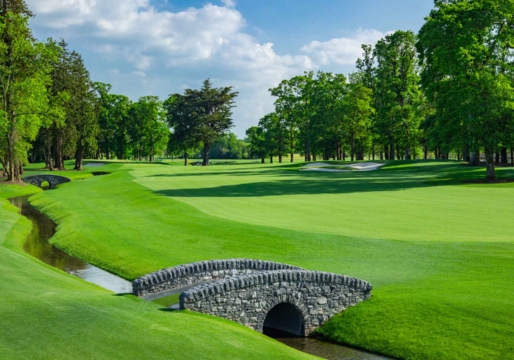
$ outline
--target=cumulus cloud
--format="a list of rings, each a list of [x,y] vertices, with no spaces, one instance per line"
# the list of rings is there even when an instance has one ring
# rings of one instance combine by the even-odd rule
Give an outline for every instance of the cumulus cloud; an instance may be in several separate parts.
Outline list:
[[[236,5],[236,1],[234,0],[222,0],[222,2],[225,6],[230,7],[235,7]]]
[[[234,8],[236,4],[234,0],[222,0],[223,6],[217,6],[209,3],[200,8],[191,8],[175,12],[160,10],[151,5],[150,0],[27,0],[29,7],[37,15],[32,22],[46,34],[56,38],[63,37],[69,41],[72,49],[79,43],[81,48],[99,55],[95,60],[95,68],[102,68],[100,62],[105,61],[103,71],[118,91],[131,91],[134,98],[147,94],[142,91],[153,91],[155,95],[166,96],[173,91],[182,91],[181,84],[187,83],[199,87],[204,78],[211,77],[217,86],[234,85],[240,93],[238,107],[235,111],[235,120],[238,125],[237,133],[241,135],[247,127],[257,123],[260,117],[272,110],[273,100],[267,90],[276,85],[283,79],[328,65],[341,65],[354,64],[361,53],[360,47],[362,43],[373,43],[385,34],[372,30],[360,30],[350,37],[329,40],[324,42],[314,41],[304,46],[298,54],[278,55],[272,43],[262,43],[245,32],[246,23],[242,14]],[[134,78],[129,80],[126,76],[116,77],[108,70],[114,67]]]
[[[334,64],[347,65],[354,64],[361,55],[362,53],[361,44],[374,44],[386,35],[386,34],[376,30],[366,30],[360,29],[351,37],[345,37],[332,39],[324,42],[314,41],[309,44],[302,47],[301,50],[312,58],[321,65]]]

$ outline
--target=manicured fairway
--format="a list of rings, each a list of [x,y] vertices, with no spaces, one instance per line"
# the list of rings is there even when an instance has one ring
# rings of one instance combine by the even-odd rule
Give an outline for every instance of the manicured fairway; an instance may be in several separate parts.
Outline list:
[[[130,296],[116,296],[109,292],[47,266],[25,254],[22,249],[22,245],[31,228],[29,221],[17,214],[17,210],[1,197],[21,195],[41,191],[31,186],[5,186],[0,183],[0,359],[206,359],[265,359],[284,359],[311,358],[241,326],[220,319],[189,313],[161,311],[161,306],[143,301]]]
[[[296,165],[218,165],[207,168],[138,164],[111,165],[103,169],[114,174],[65,184],[57,191],[36,195],[32,202],[61,224],[54,242],[68,251],[130,279],[157,269],[187,262],[217,258],[248,257],[286,262],[315,270],[333,271],[362,278],[374,284],[373,299],[349,310],[323,327],[320,332],[332,339],[402,358],[427,359],[511,359],[514,349],[514,228],[510,225],[514,208],[514,184],[484,185],[462,185],[462,179],[482,177],[484,172],[455,163],[415,162],[390,165],[376,172],[322,173],[299,172]],[[512,170],[500,171],[500,176],[514,175]]]

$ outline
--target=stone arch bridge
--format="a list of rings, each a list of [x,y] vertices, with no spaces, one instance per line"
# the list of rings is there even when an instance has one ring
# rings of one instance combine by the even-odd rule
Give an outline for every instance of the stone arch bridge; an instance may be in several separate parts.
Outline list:
[[[230,259],[199,262],[162,270],[136,279],[133,283],[133,291],[135,295],[148,299],[152,299],[180,293],[180,308],[225,318],[239,323],[260,332],[271,333],[279,330],[299,336],[307,336],[331,317],[358,303],[370,298],[372,286],[368,282],[344,275],[306,270],[290,265],[275,262],[244,259]]]
[[[22,180],[26,183],[28,183],[35,186],[41,187],[41,186],[45,181],[49,183],[49,189],[53,189],[59,185],[65,183],[70,182],[70,179],[67,178],[62,176],[54,175],[40,174],[42,175],[35,175],[24,177]]]

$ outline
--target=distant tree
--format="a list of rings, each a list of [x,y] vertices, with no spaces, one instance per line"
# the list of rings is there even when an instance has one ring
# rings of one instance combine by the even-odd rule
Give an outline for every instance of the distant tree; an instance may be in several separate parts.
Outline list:
[[[423,98],[419,85],[419,81],[415,43],[416,37],[414,33],[409,31],[398,31],[387,36],[376,44],[374,52],[374,58],[377,62],[376,75],[374,83],[375,107],[377,111],[375,124],[378,133],[384,144],[389,146],[389,158],[394,159],[396,150],[404,149],[405,159],[411,159],[411,148],[417,143],[419,126],[422,119],[420,113]],[[401,158],[402,154],[396,153],[397,157]]]
[[[355,147],[356,141],[362,140],[369,138],[372,119],[374,113],[374,109],[372,106],[372,90],[361,83],[357,82],[348,84],[348,91],[344,99],[343,109],[344,115],[343,128],[349,139],[351,152],[351,161],[354,161],[355,155],[356,154]]]
[[[261,159],[261,163],[265,163],[265,159],[268,153],[266,142],[264,135],[264,131],[263,128],[257,126],[253,126],[246,131],[247,140],[250,144],[250,148],[249,150],[250,156],[256,157]]]
[[[184,151],[185,157],[187,157],[187,149],[195,147],[200,143],[204,144],[202,155],[203,159],[202,166],[209,166],[210,149],[213,143],[224,135],[229,129],[233,127],[233,122],[231,118],[235,99],[239,93],[233,91],[233,87],[214,88],[208,78],[200,90],[186,89],[184,95],[176,94],[171,95],[165,105],[168,121],[173,130],[177,141],[182,143]]]
[[[131,116],[130,120],[131,122],[130,135],[139,161],[144,157],[148,157],[149,161],[155,161],[155,153],[163,153],[167,146],[170,132],[165,120],[165,114],[162,107],[162,104],[157,96],[144,96],[139,99],[138,102],[134,103],[130,112]]]
[[[164,103],[165,117],[172,131],[168,147],[172,151],[179,149],[183,153],[184,165],[188,166],[188,160],[189,152],[194,151],[199,144],[197,133],[197,121],[198,119],[194,110],[195,105],[191,98],[187,96],[179,94],[172,94]]]
[[[209,79],[204,81],[202,90],[186,90],[186,96],[193,100],[195,112],[197,128],[195,132],[198,136],[198,140],[203,143],[203,166],[209,165],[210,145],[218,139],[231,128],[234,126],[231,118],[234,105],[234,100],[239,93],[232,91],[234,87],[213,88]]]

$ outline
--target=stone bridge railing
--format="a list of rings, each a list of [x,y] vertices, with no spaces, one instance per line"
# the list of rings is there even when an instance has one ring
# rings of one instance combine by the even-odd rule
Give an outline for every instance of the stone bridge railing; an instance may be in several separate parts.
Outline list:
[[[270,326],[303,336],[307,336],[331,317],[351,306],[370,298],[372,286],[368,282],[347,276],[329,273],[298,270],[283,270],[279,271],[269,271],[230,278],[196,287],[182,293],[180,297],[180,308],[225,318],[239,323],[262,333],[266,321],[270,322]],[[286,327],[295,321],[290,315],[291,311],[298,313],[300,325],[290,330]],[[268,314],[278,305],[285,305],[291,308],[285,307],[278,312],[276,319],[269,319]]]
[[[215,260],[192,263],[161,270],[141,277],[133,281],[133,293],[138,296],[151,298],[157,295],[197,284],[203,284],[236,276],[275,270],[301,270],[301,268],[294,266],[270,261],[266,261],[247,259],[231,259],[227,260]]]
[[[49,183],[49,189],[53,189],[59,185],[65,183],[70,182],[70,179],[67,178],[62,176],[54,175],[40,174],[42,175],[35,175],[24,177],[22,180],[26,183],[28,183],[35,186],[41,187],[42,183],[46,181],[47,182]]]

